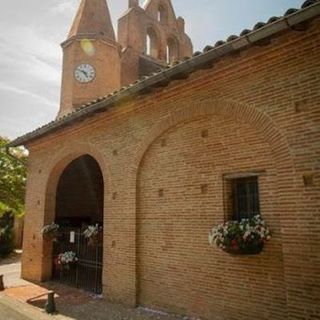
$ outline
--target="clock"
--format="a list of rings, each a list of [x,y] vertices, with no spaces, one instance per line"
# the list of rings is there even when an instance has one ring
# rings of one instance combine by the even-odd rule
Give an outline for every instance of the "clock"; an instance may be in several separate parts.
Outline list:
[[[94,67],[89,64],[79,64],[81,65],[77,66],[74,72],[75,79],[79,82],[82,83],[87,83],[91,81],[95,78],[95,71]]]

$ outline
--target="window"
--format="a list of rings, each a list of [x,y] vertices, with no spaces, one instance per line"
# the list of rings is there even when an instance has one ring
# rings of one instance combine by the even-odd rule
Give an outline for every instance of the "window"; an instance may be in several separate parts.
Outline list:
[[[167,13],[165,8],[161,5],[160,5],[158,9],[157,17],[158,21],[159,22],[163,24],[166,24],[167,22]]]
[[[146,53],[147,55],[151,55],[151,39],[149,34],[147,34],[146,45]]]
[[[233,195],[232,193],[233,205],[233,219],[239,221],[245,218],[250,218],[256,215],[260,214],[259,196],[258,181],[258,177],[252,177],[248,178],[241,178],[232,180],[232,187]]]
[[[146,54],[152,57],[157,58],[158,58],[158,39],[157,35],[153,29],[152,28],[148,28],[147,31],[146,39],[145,50]]]
[[[170,38],[167,40],[167,44],[166,53],[167,63],[170,64],[174,62],[176,60],[178,60],[179,56],[179,52],[178,43],[174,38]]]

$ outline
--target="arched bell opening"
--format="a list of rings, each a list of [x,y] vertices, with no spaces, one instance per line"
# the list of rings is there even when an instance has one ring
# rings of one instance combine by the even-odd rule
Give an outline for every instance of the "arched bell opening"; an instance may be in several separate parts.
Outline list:
[[[170,37],[167,41],[166,53],[167,63],[170,64],[179,59],[179,48],[178,41],[174,38]]]
[[[145,51],[146,55],[147,55],[154,58],[159,58],[159,40],[157,35],[155,31],[152,27],[149,27],[147,30],[146,38]]]
[[[164,25],[166,25],[167,24],[168,16],[166,8],[162,5],[159,5],[157,13],[157,18],[158,22],[159,22]]]

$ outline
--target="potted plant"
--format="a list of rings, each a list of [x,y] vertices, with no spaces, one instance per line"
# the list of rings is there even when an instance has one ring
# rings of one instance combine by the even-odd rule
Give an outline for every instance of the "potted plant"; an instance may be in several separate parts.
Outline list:
[[[262,250],[265,243],[271,239],[271,234],[270,230],[260,215],[257,215],[249,219],[243,219],[240,221],[229,221],[214,227],[209,234],[209,241],[210,245],[213,245],[230,254],[243,254],[250,255],[259,254]]]
[[[57,262],[63,269],[70,270],[70,267],[75,266],[76,264],[79,260],[76,255],[76,253],[72,251],[68,251],[60,254],[58,256]]]
[[[100,229],[98,224],[94,225],[89,225],[83,233],[84,236],[87,240],[89,245],[94,246],[95,246],[98,244],[99,240],[99,233]]]
[[[59,228],[59,225],[54,223],[52,223],[48,225],[46,225],[42,228],[41,233],[45,239],[46,238],[55,241],[57,237]]]

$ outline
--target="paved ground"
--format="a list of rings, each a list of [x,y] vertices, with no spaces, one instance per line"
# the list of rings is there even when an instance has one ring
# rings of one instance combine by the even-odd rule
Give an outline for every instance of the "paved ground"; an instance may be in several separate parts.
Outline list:
[[[2,319],[13,320],[29,320],[31,319],[23,315],[12,309],[12,308],[2,304],[0,299],[0,312]]]
[[[49,316],[42,310],[31,306],[25,303],[9,298],[2,293],[0,293],[0,319],[3,320],[61,320],[74,320],[74,319],[60,315]]]
[[[20,271],[21,267],[19,255],[0,261],[0,274],[4,274],[4,282],[7,289],[0,294],[0,319],[13,320],[75,320],[183,320],[191,319],[186,317],[170,315],[156,311],[141,308],[131,309],[118,305],[109,303],[96,296],[52,282],[39,285],[33,284],[20,279]],[[45,314],[43,310],[46,300],[46,294],[49,290],[53,290],[56,294],[55,299],[59,314],[54,316],[49,316]]]
[[[7,258],[0,260],[0,274],[4,274],[4,282],[7,287],[15,287],[17,286],[28,285],[29,283],[21,279],[20,280],[21,267],[20,258],[21,252],[19,252]]]

